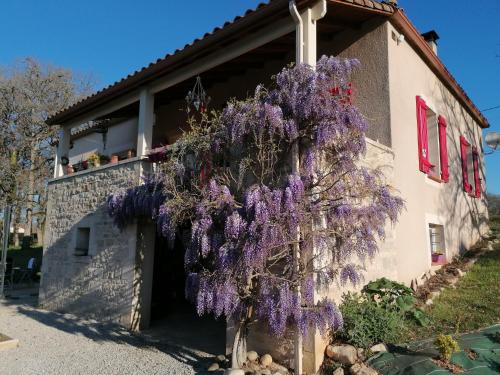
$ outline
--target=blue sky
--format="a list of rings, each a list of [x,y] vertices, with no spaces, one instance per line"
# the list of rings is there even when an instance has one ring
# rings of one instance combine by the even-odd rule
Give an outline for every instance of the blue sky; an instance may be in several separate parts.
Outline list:
[[[156,59],[178,48],[258,4],[257,0],[192,0],[188,2],[169,0],[94,0],[78,1],[56,0],[1,0],[0,13],[4,15],[0,24],[0,65],[8,65],[23,57],[30,56],[83,73],[93,73],[98,88],[113,82]],[[481,110],[500,105],[500,0],[456,0],[452,1],[420,0],[400,0],[399,4],[421,32],[435,29],[441,37],[439,41],[439,56]],[[500,194],[500,151],[486,157],[487,165],[488,190]],[[484,112],[491,124],[490,130],[500,131],[500,109]]]

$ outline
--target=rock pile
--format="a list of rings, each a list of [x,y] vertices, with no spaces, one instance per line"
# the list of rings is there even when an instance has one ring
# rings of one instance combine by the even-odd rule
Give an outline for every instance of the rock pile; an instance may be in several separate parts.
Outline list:
[[[244,371],[245,375],[290,375],[290,371],[285,367],[275,362],[270,354],[265,354],[261,356],[255,351],[247,351],[247,360],[242,370]],[[226,368],[230,367],[229,364],[229,360],[223,355],[218,355],[215,359],[216,361],[211,364],[207,369],[208,373],[222,374]]]

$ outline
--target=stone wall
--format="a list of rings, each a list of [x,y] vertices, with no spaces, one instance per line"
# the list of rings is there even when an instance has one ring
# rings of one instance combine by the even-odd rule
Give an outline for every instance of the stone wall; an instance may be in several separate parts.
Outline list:
[[[134,289],[134,277],[136,258],[137,225],[130,225],[122,232],[114,226],[105,209],[106,198],[110,193],[139,183],[142,161],[130,159],[112,166],[108,165],[92,170],[83,171],[71,176],[66,176],[49,181],[47,216],[40,291],[40,303],[42,307],[50,310],[75,313],[80,316],[115,321],[127,327],[131,325],[131,312]],[[77,233],[87,227],[90,231],[88,256],[75,255],[77,244]]]

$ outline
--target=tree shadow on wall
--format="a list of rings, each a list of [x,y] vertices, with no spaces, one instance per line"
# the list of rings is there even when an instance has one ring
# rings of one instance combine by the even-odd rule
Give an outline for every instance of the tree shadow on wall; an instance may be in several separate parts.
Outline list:
[[[439,215],[445,219],[446,238],[456,239],[459,244],[459,254],[463,254],[476,241],[482,239],[488,224],[487,200],[485,194],[486,180],[483,159],[483,149],[482,144],[474,144],[482,130],[472,119],[468,113],[447,90],[443,85],[439,84],[438,89],[443,100],[444,115],[447,121],[447,141],[449,172],[449,182],[445,184],[439,195]],[[463,182],[460,140],[461,134],[471,141],[471,147],[476,146],[479,153],[479,174],[481,178],[481,194],[478,198],[470,196],[463,188]],[[460,124],[466,124],[465,129],[459,129]],[[474,181],[469,181],[470,185],[475,189]]]

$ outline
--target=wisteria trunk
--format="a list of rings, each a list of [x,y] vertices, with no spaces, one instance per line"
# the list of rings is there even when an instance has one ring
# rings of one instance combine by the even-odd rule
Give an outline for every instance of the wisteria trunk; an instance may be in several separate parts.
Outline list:
[[[245,361],[246,357],[246,326],[244,321],[239,321],[237,328],[234,338],[232,351],[231,366],[234,369],[240,369],[243,365]]]

